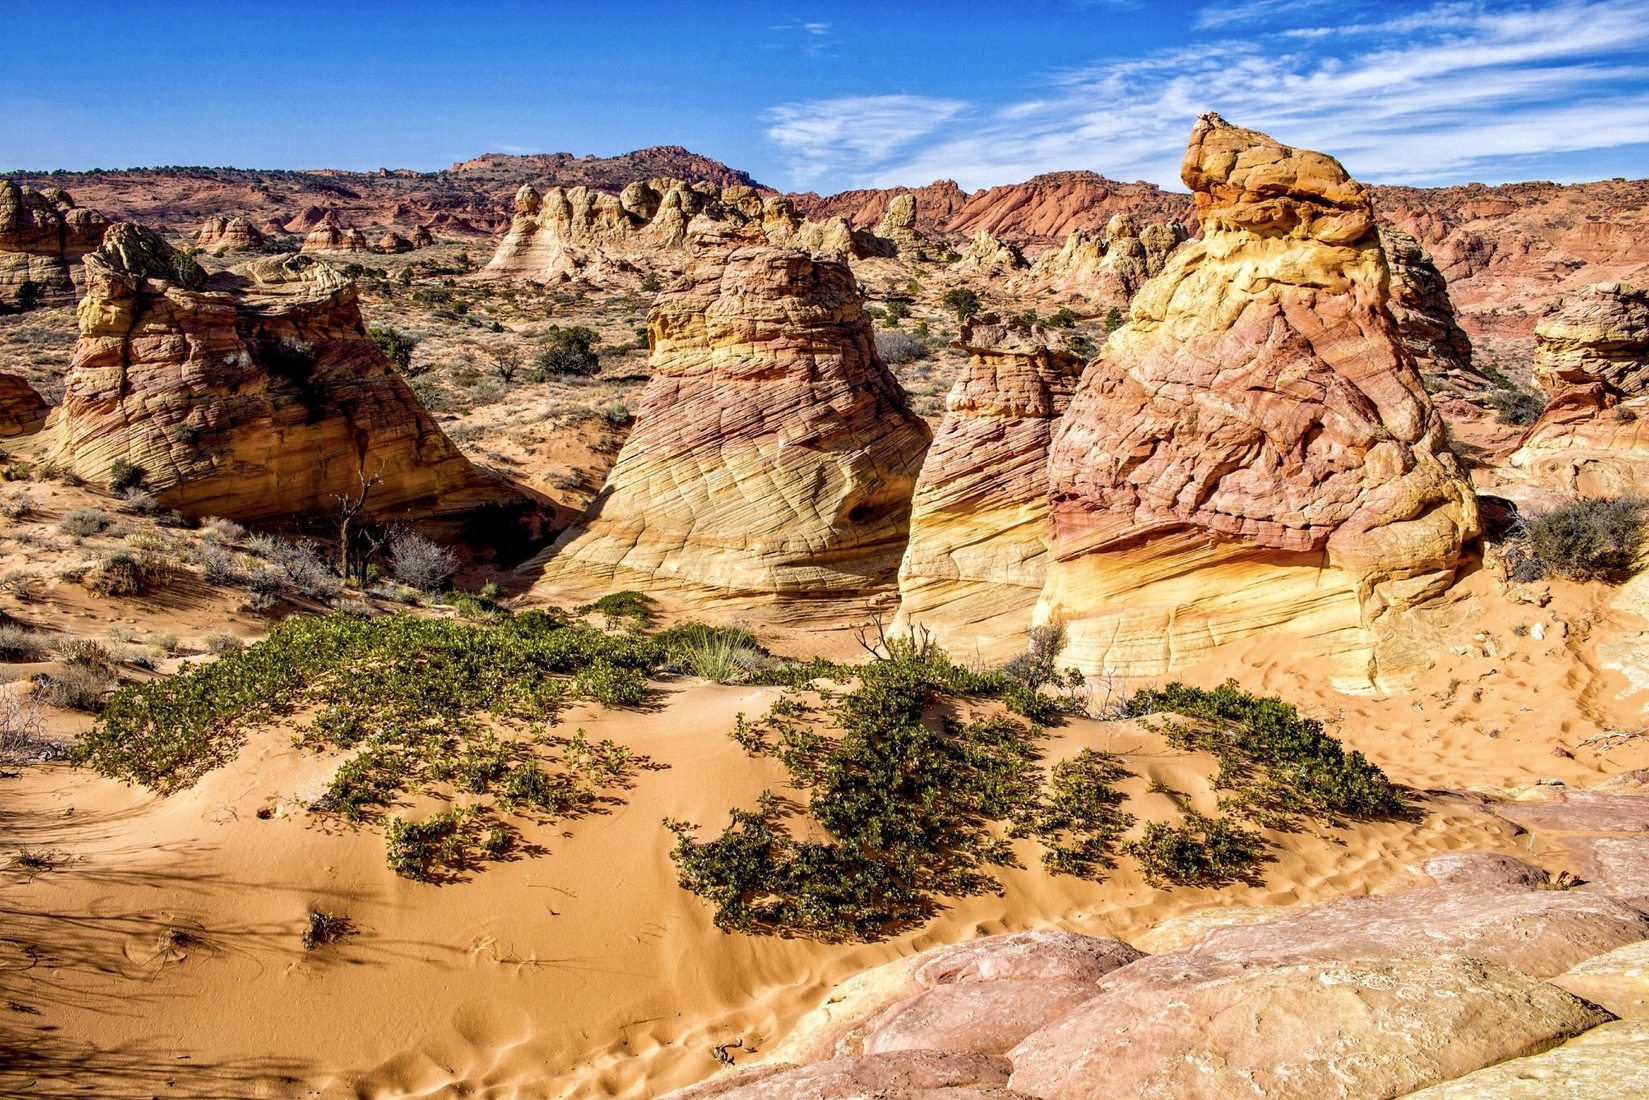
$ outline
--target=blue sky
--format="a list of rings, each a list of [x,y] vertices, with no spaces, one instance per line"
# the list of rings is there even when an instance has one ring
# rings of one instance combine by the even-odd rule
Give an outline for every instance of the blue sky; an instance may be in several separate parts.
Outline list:
[[[374,0],[62,3],[5,0],[6,29],[0,53],[0,168],[85,168],[167,164],[432,169],[488,151],[612,154],[652,144],[679,144],[730,163],[783,190],[912,185],[953,177],[969,190],[1068,167],[1177,186],[1177,162],[1192,121],[1204,110],[1338,156],[1363,180],[1417,184],[1649,175],[1649,0],[1224,0],[1218,3],[1109,0],[699,3]]]

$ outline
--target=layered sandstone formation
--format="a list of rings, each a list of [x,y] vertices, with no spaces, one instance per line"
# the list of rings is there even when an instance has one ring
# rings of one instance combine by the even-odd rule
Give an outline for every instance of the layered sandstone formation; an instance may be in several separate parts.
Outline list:
[[[1368,193],[1330,156],[1291,148],[1209,114],[1195,126],[1181,172],[1202,219],[1203,237],[1180,247],[1133,301],[1131,318],[1087,371],[1051,447],[1052,543],[1039,617],[1068,623],[1073,663],[1087,671],[1155,676],[1205,655],[1218,642],[1283,630],[1350,658],[1363,685],[1375,674],[1368,647],[1381,616],[1435,595],[1452,581],[1463,543],[1477,532],[1476,502],[1411,361],[1400,346],[1387,304],[1388,274]]]
[[[216,254],[238,251],[252,251],[265,244],[265,235],[244,216],[225,217],[221,215],[214,215],[207,218],[196,237],[196,246],[203,251]]]
[[[1509,460],[1510,467],[1530,480],[1537,489],[1584,497],[1640,495],[1649,476],[1649,291],[1620,284],[1597,284],[1553,303],[1536,328],[1535,377],[1552,399]]]
[[[855,231],[841,218],[809,223],[797,215],[790,200],[740,185],[720,189],[705,183],[693,185],[673,178],[631,182],[617,195],[581,187],[540,192],[526,185],[516,194],[511,229],[484,270],[489,275],[552,282],[578,279],[598,285],[638,285],[649,273],[677,274],[689,264],[698,244],[715,241],[730,247],[763,243],[821,254],[867,255],[882,249],[871,235]]]
[[[344,233],[338,225],[327,219],[307,232],[300,246],[300,251],[305,253],[342,251],[344,247]]]
[[[683,592],[696,597],[775,602],[782,613],[891,588],[908,532],[911,493],[930,435],[875,352],[871,326],[851,272],[843,261],[813,259],[802,252],[757,246],[710,254],[658,300],[650,317],[651,376],[637,408],[636,422],[602,490],[586,516],[542,557],[545,585]]]
[[[1381,241],[1387,256],[1391,277],[1390,309],[1397,326],[1399,339],[1412,358],[1431,392],[1467,397],[1478,396],[1490,383],[1473,365],[1471,340],[1459,325],[1448,292],[1447,283],[1431,257],[1412,236],[1395,230],[1381,229]]]
[[[1080,228],[1073,230],[1059,249],[1044,254],[1033,268],[1028,281],[1053,291],[1081,295],[1102,306],[1125,308],[1146,280],[1161,273],[1172,251],[1187,237],[1181,223],[1152,223],[1141,231],[1131,216],[1121,213],[1112,216],[1102,234]]]
[[[16,306],[22,298],[32,295],[35,304],[60,304],[74,301],[75,289],[71,269],[81,256],[98,246],[107,223],[99,212],[77,206],[67,192],[54,188],[39,191],[19,186],[10,180],[0,180],[0,305]]]
[[[1029,266],[1018,248],[997,238],[988,232],[981,230],[964,248],[953,268],[957,271],[976,274],[993,275],[1005,275]]]
[[[0,373],[0,438],[10,438],[34,434],[44,426],[50,408],[42,397],[24,378],[8,373]]]
[[[480,473],[457,451],[364,331],[353,284],[327,265],[305,256],[271,256],[214,277],[203,286],[182,285],[176,253],[156,233],[124,222],[110,228],[102,247],[85,259],[87,289],[79,307],[80,337],[63,399],[51,417],[50,457],[91,483],[106,483],[117,460],[133,464],[162,504],[191,514],[273,522],[336,509],[336,495],[360,493],[363,479],[377,478],[367,509],[376,516],[432,517],[456,514],[510,496],[505,487]]]
[[[1044,583],[1048,529],[1047,459],[1054,428],[1069,403],[1084,362],[1053,331],[991,320],[964,323],[956,346],[968,352],[968,362],[947,396],[946,413],[917,481],[910,523],[910,538],[900,569],[900,624],[919,624],[933,631],[957,658],[999,660],[1021,649],[1031,614]]]
[[[382,234],[374,245],[374,250],[381,253],[390,254],[402,253],[412,250],[413,246],[409,240],[398,233],[392,231]]]
[[[1553,396],[1569,386],[1598,383],[1617,397],[1634,397],[1649,391],[1649,290],[1618,284],[1595,284],[1555,303],[1536,326],[1535,378]]]

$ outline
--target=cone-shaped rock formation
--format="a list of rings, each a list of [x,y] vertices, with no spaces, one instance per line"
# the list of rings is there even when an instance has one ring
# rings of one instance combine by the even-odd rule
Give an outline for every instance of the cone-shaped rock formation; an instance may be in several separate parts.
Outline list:
[[[282,521],[297,514],[331,512],[337,495],[359,493],[362,477],[379,479],[368,502],[375,515],[431,517],[460,513],[511,496],[506,487],[479,472],[458,452],[364,331],[353,284],[332,268],[307,256],[268,257],[203,282],[202,273],[151,231],[128,223],[112,226],[101,249],[85,257],[87,291],[79,306],[80,336],[63,401],[52,414],[52,457],[89,481],[103,483],[120,459],[138,467],[162,504],[194,515],[218,515],[244,521]]]
[[[1359,675],[1371,675],[1367,628],[1389,608],[1403,608],[1440,591],[1452,581],[1463,543],[1477,532],[1475,500],[1396,330],[1387,303],[1388,274],[1368,192],[1327,155],[1294,149],[1209,114],[1194,129],[1181,174],[1194,194],[1205,235],[1173,252],[1163,273],[1140,290],[1127,323],[1085,373],[1051,450],[1052,534],[1047,583],[1037,615],[1069,624],[1072,662],[1087,670],[1152,676],[1201,657],[1216,643],[1278,628],[1319,640],[1326,651],[1359,655]]]
[[[650,318],[652,375],[639,404],[636,424],[602,490],[581,524],[563,535],[545,556],[544,583],[679,591],[706,597],[773,598],[784,611],[812,601],[862,597],[891,588],[906,539],[913,485],[931,436],[874,350],[871,327],[851,272],[844,263],[758,245],[708,257],[658,300]]]

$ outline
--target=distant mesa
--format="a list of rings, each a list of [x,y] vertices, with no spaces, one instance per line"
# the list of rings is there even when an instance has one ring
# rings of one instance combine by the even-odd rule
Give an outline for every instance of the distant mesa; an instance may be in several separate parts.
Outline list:
[[[274,523],[336,509],[336,495],[359,493],[363,477],[380,479],[369,499],[375,514],[415,519],[451,517],[515,496],[509,486],[476,469],[455,448],[365,332],[352,282],[324,263],[300,254],[265,257],[207,279],[192,259],[146,228],[124,222],[110,227],[101,248],[85,257],[87,291],[79,306],[80,334],[63,399],[48,423],[49,457],[91,483],[106,484],[117,461],[141,469],[145,486],[163,505],[186,513]]]
[[[871,326],[851,272],[843,261],[758,245],[710,253],[658,299],[650,316],[651,376],[636,411],[636,423],[601,491],[584,518],[529,567],[543,566],[541,585],[605,586],[671,592],[700,603],[734,600],[782,618],[860,606],[867,596],[891,593],[908,533],[912,490],[931,435],[874,349]]]

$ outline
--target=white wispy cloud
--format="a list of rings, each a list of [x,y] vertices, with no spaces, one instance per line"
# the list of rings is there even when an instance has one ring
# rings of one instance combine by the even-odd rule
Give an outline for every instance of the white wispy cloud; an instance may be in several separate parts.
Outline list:
[[[891,159],[959,114],[967,105],[962,101],[910,95],[847,96],[782,105],[766,112],[766,136],[781,149],[788,167],[800,186],[808,186],[850,162],[871,168],[888,163]]]
[[[949,177],[969,188],[1026,178],[1041,171],[1085,167],[1122,179],[1141,178],[1176,187],[1184,138],[1198,114],[1214,109],[1235,123],[1268,131],[1283,141],[1331,152],[1362,178],[1391,182],[1463,180],[1481,169],[1528,158],[1617,147],[1649,140],[1649,23],[1642,0],[1576,0],[1515,6],[1454,0],[1384,17],[1375,9],[1351,12],[1351,21],[1300,27],[1302,4],[1249,0],[1224,7],[1215,28],[1272,19],[1286,6],[1291,25],[1194,38],[1175,49],[1045,76],[1018,96],[989,105],[912,96],[854,96],[775,108],[768,135],[809,178],[851,185],[911,185]]]

